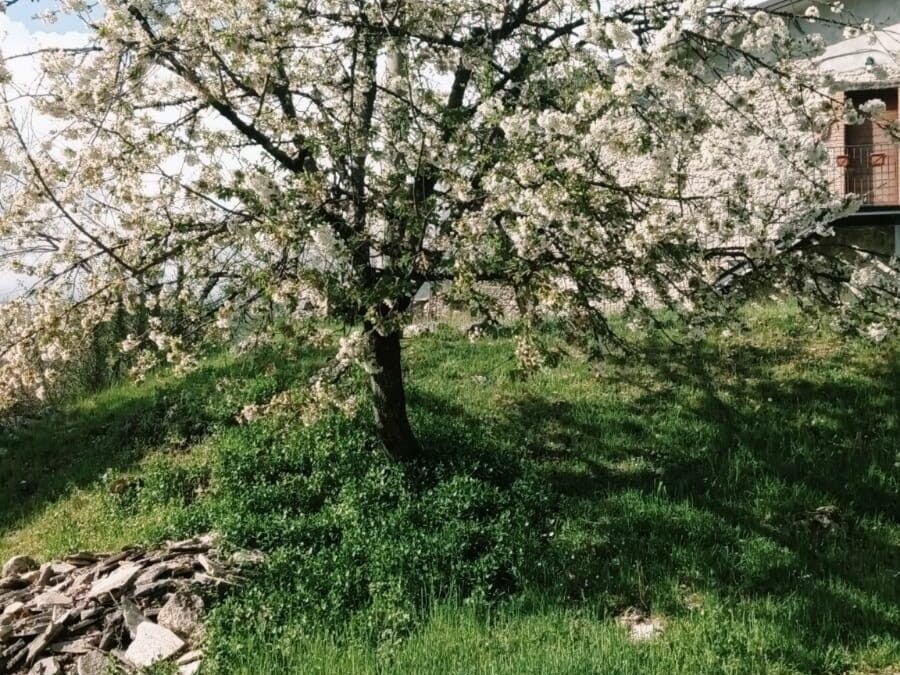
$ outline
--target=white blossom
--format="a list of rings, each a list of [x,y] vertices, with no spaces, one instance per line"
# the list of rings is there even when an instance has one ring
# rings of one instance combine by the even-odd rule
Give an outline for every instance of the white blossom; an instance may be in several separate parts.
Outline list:
[[[37,14],[36,18],[45,24],[52,25],[56,23],[58,19],[58,15],[56,11],[47,9],[49,10],[44,10]]]
[[[841,305],[845,322],[897,324],[897,261],[875,256],[845,262],[820,255],[825,248],[795,244],[833,234],[830,222],[860,206],[858,197],[836,194],[821,133],[840,117],[833,98],[835,83],[816,61],[824,46],[821,36],[801,36],[778,14],[736,4],[719,13],[705,0],[678,3],[673,13],[641,19],[634,3],[503,3],[492,0],[398,3],[387,27],[380,3],[291,3],[144,0],[130,4],[104,3],[102,16],[90,18],[88,50],[44,54],[35,91],[19,91],[0,60],[2,90],[28,100],[54,131],[37,134],[13,105],[0,107],[0,268],[37,279],[29,296],[6,301],[0,333],[0,410],[53,393],[68,364],[84,353],[89,331],[127,323],[115,340],[135,378],[161,366],[192,368],[191,348],[252,328],[244,347],[264,344],[275,323],[300,336],[306,317],[328,314],[351,328],[303,404],[313,412],[353,407],[335,380],[353,368],[380,375],[370,342],[402,333],[417,289],[428,281],[495,322],[504,311],[482,288],[487,279],[510,288],[528,323],[548,314],[563,318],[577,340],[615,340],[602,326],[650,326],[649,317],[663,308],[699,334],[710,318],[733,317],[736,304],[754,287],[799,288]],[[883,102],[869,101],[857,110],[849,99],[842,115],[848,125],[883,115]],[[539,368],[541,346],[526,335],[516,346],[524,368]],[[871,20],[857,26],[841,17],[847,35],[879,36]],[[87,15],[83,0],[63,0],[61,11]],[[607,321],[611,306],[627,315],[621,324]],[[259,404],[269,412],[301,403]],[[814,6],[803,16],[826,24]],[[842,2],[820,5],[843,15]]]
[[[870,117],[876,118],[884,114],[887,108],[886,103],[880,99],[870,99],[859,106],[859,111]]]

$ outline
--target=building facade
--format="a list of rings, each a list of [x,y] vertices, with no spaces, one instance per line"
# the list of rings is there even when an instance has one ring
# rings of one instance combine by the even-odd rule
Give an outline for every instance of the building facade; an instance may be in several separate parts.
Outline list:
[[[829,149],[829,172],[836,194],[857,194],[863,203],[859,212],[836,223],[837,238],[877,253],[900,256],[900,124],[897,119],[900,99],[900,0],[848,0],[844,2],[829,0],[770,0],[760,4],[760,8],[788,16],[792,30],[822,35],[825,45],[824,52],[817,60],[819,67],[833,76],[835,105],[851,103],[856,109],[875,99],[884,103],[885,110],[876,122],[858,118],[851,112],[830,130],[824,139]],[[819,18],[811,21],[809,13],[817,14]],[[873,25],[874,30],[859,29]]]

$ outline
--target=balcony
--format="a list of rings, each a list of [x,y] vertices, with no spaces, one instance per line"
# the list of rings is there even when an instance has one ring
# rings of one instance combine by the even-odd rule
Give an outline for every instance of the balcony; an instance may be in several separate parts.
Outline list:
[[[850,145],[830,149],[829,176],[834,190],[838,195],[855,194],[863,201],[860,213],[843,220],[841,224],[866,225],[900,224],[900,180],[898,176],[899,145],[890,143],[882,144]]]

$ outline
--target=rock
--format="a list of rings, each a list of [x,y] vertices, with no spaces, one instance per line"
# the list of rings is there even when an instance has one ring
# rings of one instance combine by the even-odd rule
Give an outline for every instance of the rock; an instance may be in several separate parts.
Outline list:
[[[48,589],[49,590],[60,592],[74,592],[81,589],[88,584],[87,575],[80,575],[78,576],[72,575],[60,578],[62,579],[53,586]]]
[[[62,675],[63,673],[62,669],[58,661],[55,657],[48,657],[41,660],[34,664],[30,670],[28,675]]]
[[[42,587],[49,585],[50,582],[54,575],[52,569],[52,565],[49,563],[44,563],[40,568],[35,584]]]
[[[106,595],[121,592],[128,588],[131,583],[140,572],[142,568],[140,564],[126,563],[117,568],[107,576],[94,582],[88,594],[88,598],[96,599]]]
[[[65,563],[78,567],[82,567],[94,564],[101,559],[96,555],[89,552],[81,552],[72,554],[65,557]]]
[[[187,642],[202,643],[204,602],[198,594],[203,587],[232,585],[240,581],[235,563],[257,564],[266,558],[257,551],[235,553],[234,560],[217,558],[213,536],[199,536],[155,550],[128,549],[112,554],[79,553],[69,556],[65,562],[49,562],[31,570],[28,562],[14,566],[15,572],[0,577],[0,673],[11,675],[37,675],[44,672],[62,675],[107,675],[111,670],[131,672],[157,661],[169,660],[172,673],[191,675],[198,671],[204,655],[199,651],[186,652]]]
[[[133,601],[126,597],[122,601],[121,607],[124,623],[132,639],[136,638],[138,625],[148,620]]]
[[[79,621],[71,626],[70,629],[72,632],[76,634],[91,626],[98,621],[102,617],[98,616],[97,616]]]
[[[92,620],[96,620],[101,617],[104,613],[104,608],[100,607],[93,607],[91,608],[82,610],[79,615],[79,619],[82,621]]]
[[[637,642],[649,641],[657,636],[663,629],[663,623],[661,619],[652,617],[644,611],[638,608],[630,607],[621,615],[616,620],[617,624],[627,629],[629,633],[629,637],[632,641]]]
[[[7,655],[4,651],[4,658],[7,658],[6,669],[11,672],[22,665],[26,658],[27,654],[27,649],[18,647],[19,643],[15,643],[16,650],[9,650],[11,654]]]
[[[40,570],[35,570],[19,574],[20,579],[26,582],[30,585],[37,583],[39,580],[40,574]]]
[[[14,657],[19,658],[15,655],[21,655],[21,658],[24,658],[25,652],[25,648],[27,647],[27,643],[23,640],[19,640],[14,643],[4,648],[0,653],[0,657],[7,659],[11,659]],[[11,666],[13,662],[12,661],[7,665]]]
[[[54,576],[58,576],[68,574],[75,570],[76,566],[68,563],[60,562],[55,563],[51,563],[50,568]]]
[[[202,553],[197,556],[197,562],[207,574],[217,577],[224,577],[227,573],[225,566],[211,559]]]
[[[49,590],[35,597],[32,602],[37,608],[42,609],[55,606],[62,607],[70,607],[74,604],[71,597],[65,594],[53,590]]]
[[[1,616],[11,621],[22,613],[26,606],[22,601],[14,601],[5,607]]]
[[[3,608],[12,603],[20,600],[27,595],[27,591],[19,590],[8,590],[0,589],[0,616],[2,616]]]
[[[180,566],[180,562],[164,561],[151,565],[142,571],[135,581],[135,586],[145,586],[150,584],[165,576],[171,576]]]
[[[162,579],[146,584],[136,584],[133,592],[134,598],[155,597],[159,597],[176,589],[178,582],[174,579]]]
[[[36,561],[31,557],[23,555],[17,555],[9,559],[2,567],[2,572],[0,572],[0,576],[6,577],[24,574],[38,569],[39,567]]]
[[[97,647],[98,637],[97,635],[71,640],[67,640],[54,643],[49,646],[48,650],[54,653],[69,655],[80,655],[91,651]]]
[[[181,666],[179,667],[178,672],[179,675],[195,675],[199,672],[201,664],[201,660],[197,660]]]
[[[168,549],[170,552],[193,553],[204,553],[210,550],[215,542],[215,537],[211,534],[207,534],[194,537],[190,539],[182,541],[169,543]]]
[[[97,651],[91,651],[79,657],[76,661],[76,675],[105,675],[109,672],[108,663],[108,657],[101,652]]]
[[[13,575],[0,578],[0,590],[19,590],[29,586],[30,582],[18,575]]]
[[[837,507],[830,505],[821,506],[805,514],[801,521],[812,533],[820,535],[837,533],[844,524],[842,516]]]
[[[176,665],[186,665],[191,663],[195,661],[199,661],[202,657],[202,652],[198,650],[194,650],[187,652],[181,656],[176,660]]]
[[[142,668],[149,666],[157,661],[169,659],[183,649],[186,643],[169,629],[146,620],[138,626],[135,639],[129,646],[124,655],[127,661],[137,667]]]
[[[41,634],[36,637],[27,647],[26,665],[30,665],[34,664],[38,656],[42,654],[63,630],[66,622],[70,615],[68,611],[49,623]]]
[[[205,573],[197,573],[194,577],[193,581],[197,584],[202,585],[210,585],[219,588],[223,586],[231,586],[235,585],[234,582],[223,578],[211,576]]]
[[[108,556],[102,558],[100,563],[95,567],[95,574],[99,576],[118,566],[120,562],[126,559],[135,552],[126,549],[115,554]]]
[[[200,670],[202,656],[203,656],[202,652],[196,650],[188,652],[176,660],[179,675],[194,675]]]
[[[186,638],[190,637],[196,630],[201,620],[204,607],[203,600],[198,596],[185,592],[180,591],[173,594],[160,611],[157,620],[160,625],[169,629]]]
[[[105,617],[104,626],[99,643],[100,650],[110,650],[114,645],[118,644],[121,632],[121,627],[123,616],[121,612],[116,612]]]
[[[234,552],[230,557],[230,563],[235,566],[241,568],[256,566],[262,564],[266,561],[266,556],[263,552],[256,550],[243,550]]]
[[[33,616],[28,616],[20,618],[12,627],[14,637],[28,637],[35,636],[44,631],[51,622],[51,615],[46,612]]]
[[[4,647],[0,653],[0,657],[8,659],[19,652],[24,652],[27,642],[24,640],[19,640]]]

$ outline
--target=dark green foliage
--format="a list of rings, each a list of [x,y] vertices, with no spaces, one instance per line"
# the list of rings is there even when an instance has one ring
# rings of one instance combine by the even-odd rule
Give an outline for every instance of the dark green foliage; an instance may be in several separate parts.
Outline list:
[[[511,457],[476,460],[468,447],[444,448],[436,460],[423,466],[386,463],[365,421],[334,418],[310,427],[257,424],[231,431],[216,448],[209,506],[211,520],[234,545],[260,547],[276,553],[250,596],[235,600],[230,610],[219,613],[221,633],[256,612],[261,598],[276,623],[288,623],[297,617],[313,625],[327,626],[349,621],[374,641],[405,635],[414,624],[424,597],[454,591],[465,596],[496,597],[521,589],[529,578],[547,526],[549,502],[545,486]]]

